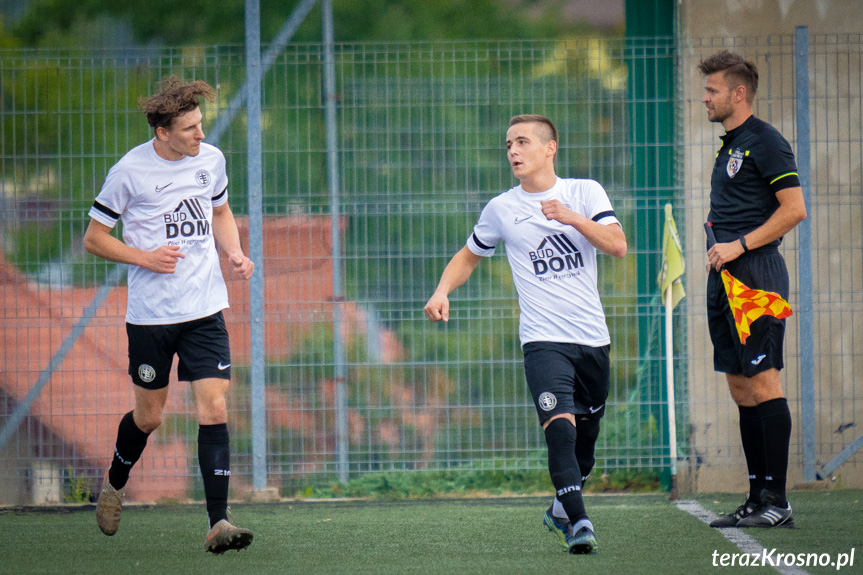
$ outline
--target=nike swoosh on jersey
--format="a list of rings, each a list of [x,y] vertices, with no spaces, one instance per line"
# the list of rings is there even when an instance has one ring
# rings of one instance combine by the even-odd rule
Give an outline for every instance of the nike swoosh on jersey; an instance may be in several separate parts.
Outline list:
[[[218,366],[217,366],[219,370],[224,370],[231,366],[231,364],[230,363],[226,364],[224,364],[221,362],[219,362]]]
[[[599,411],[604,405],[604,404],[601,405],[595,408],[593,407],[588,407],[589,410],[591,414],[593,414]]]
[[[163,186],[158,186],[158,184],[155,188],[156,193],[158,193],[162,191],[171,185],[172,185],[173,182],[171,182]]]
[[[516,224],[519,224],[533,217],[533,215],[529,215],[529,216],[523,218],[519,218],[517,215],[514,222]]]

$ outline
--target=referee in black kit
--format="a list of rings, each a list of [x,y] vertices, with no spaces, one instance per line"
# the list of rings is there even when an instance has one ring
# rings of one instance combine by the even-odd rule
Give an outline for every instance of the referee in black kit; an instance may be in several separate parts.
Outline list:
[[[740,342],[719,270],[724,266],[736,278],[750,288],[774,292],[788,300],[789,278],[784,260],[778,249],[783,237],[807,216],[793,152],[789,144],[775,128],[754,116],[752,107],[758,84],[758,72],[755,64],[732,52],[722,51],[701,61],[698,68],[705,78],[703,99],[709,121],[721,123],[726,131],[712,171],[709,216],[717,241],[708,251],[707,309],[709,330],[714,349],[714,370],[725,373],[731,395],[739,410],[741,438],[749,475],[749,494],[746,501],[734,512],[711,522],[712,527],[790,527],[794,525],[791,507],[786,498],[786,478],[792,421],[778,372],[783,368],[784,319],[762,317],[751,325],[751,333],[744,346]]]

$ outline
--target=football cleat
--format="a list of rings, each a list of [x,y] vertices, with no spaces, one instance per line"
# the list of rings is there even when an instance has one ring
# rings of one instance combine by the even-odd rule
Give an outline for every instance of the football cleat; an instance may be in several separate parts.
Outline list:
[[[253,535],[250,530],[236,527],[223,518],[215,524],[208,532],[205,544],[205,550],[214,554],[220,555],[231,549],[235,549],[239,551],[246,548],[252,543]]]
[[[777,505],[779,497],[764,489],[761,494],[762,505],[748,516],[740,520],[737,525],[739,527],[760,527],[764,528],[773,527],[781,527],[792,528],[795,526],[790,504],[786,502],[784,508]]]
[[[568,539],[567,542],[570,554],[596,554],[598,546],[597,540],[594,532],[588,526],[583,526]]]
[[[570,531],[571,525],[568,519],[560,518],[555,518],[550,511],[545,513],[543,520],[543,524],[553,533],[557,536],[560,544],[564,549],[568,551],[570,550],[570,546],[567,541],[570,536]]]
[[[721,516],[710,522],[709,527],[722,528],[737,527],[739,522],[750,515],[759,508],[759,504],[754,503],[747,499],[745,503],[737,508],[733,513]]]
[[[97,501],[96,512],[96,517],[97,523],[100,529],[105,535],[112,536],[117,532],[119,526],[124,495],[125,491],[125,487],[119,490],[115,489],[110,485],[108,473],[106,471],[103,481],[102,487]]]

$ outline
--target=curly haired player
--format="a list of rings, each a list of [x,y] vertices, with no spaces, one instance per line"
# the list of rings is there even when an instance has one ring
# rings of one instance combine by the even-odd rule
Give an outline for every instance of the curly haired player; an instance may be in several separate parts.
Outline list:
[[[135,406],[119,423],[113,460],[103,482],[96,509],[97,525],[108,536],[118,531],[125,488],[131,470],[143,452],[149,435],[161,425],[168,392],[169,374],[175,353],[179,357],[178,380],[190,382],[195,398],[199,425],[198,454],[210,527],[204,549],[219,555],[230,549],[244,549],[252,543],[252,532],[232,525],[226,516],[230,471],[229,435],[227,425],[226,394],[230,380],[230,347],[222,310],[228,307],[227,289],[220,269],[218,247],[225,253],[235,275],[247,280],[253,273],[254,263],[242,251],[237,225],[228,203],[225,157],[217,148],[204,143],[199,97],[212,100],[215,91],[203,81],[186,82],[172,76],[163,78],[158,93],[138,103],[155,135],[153,139],[132,149],[112,167],[89,213],[91,220],[83,241],[86,250],[109,261],[128,264],[128,301],[126,319],[129,348],[129,373],[134,384]],[[123,220],[123,242],[110,234],[117,221]]]

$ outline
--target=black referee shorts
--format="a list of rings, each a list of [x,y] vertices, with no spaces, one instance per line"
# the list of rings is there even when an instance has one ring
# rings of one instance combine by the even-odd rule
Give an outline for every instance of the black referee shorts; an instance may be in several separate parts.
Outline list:
[[[162,389],[169,384],[169,377],[174,355],[179,356],[178,381],[196,381],[207,378],[230,379],[230,355],[229,340],[222,311],[207,317],[177,324],[155,325],[144,325],[126,324],[129,346],[129,372],[134,384],[150,390]]]
[[[780,370],[784,367],[783,354],[785,320],[765,315],[750,324],[751,333],[747,339],[746,345],[741,344],[720,273],[711,269],[707,284],[707,309],[709,333],[714,347],[714,369],[719,372],[750,377],[772,368]],[[779,293],[787,301],[789,294],[789,278],[784,259],[777,248],[769,247],[746,253],[726,265],[726,269],[737,279],[750,288]]]
[[[525,372],[527,381],[541,425],[557,414],[569,413],[599,420],[603,416],[610,385],[610,374],[609,345],[594,347],[569,343],[543,342],[529,342],[523,346]]]

